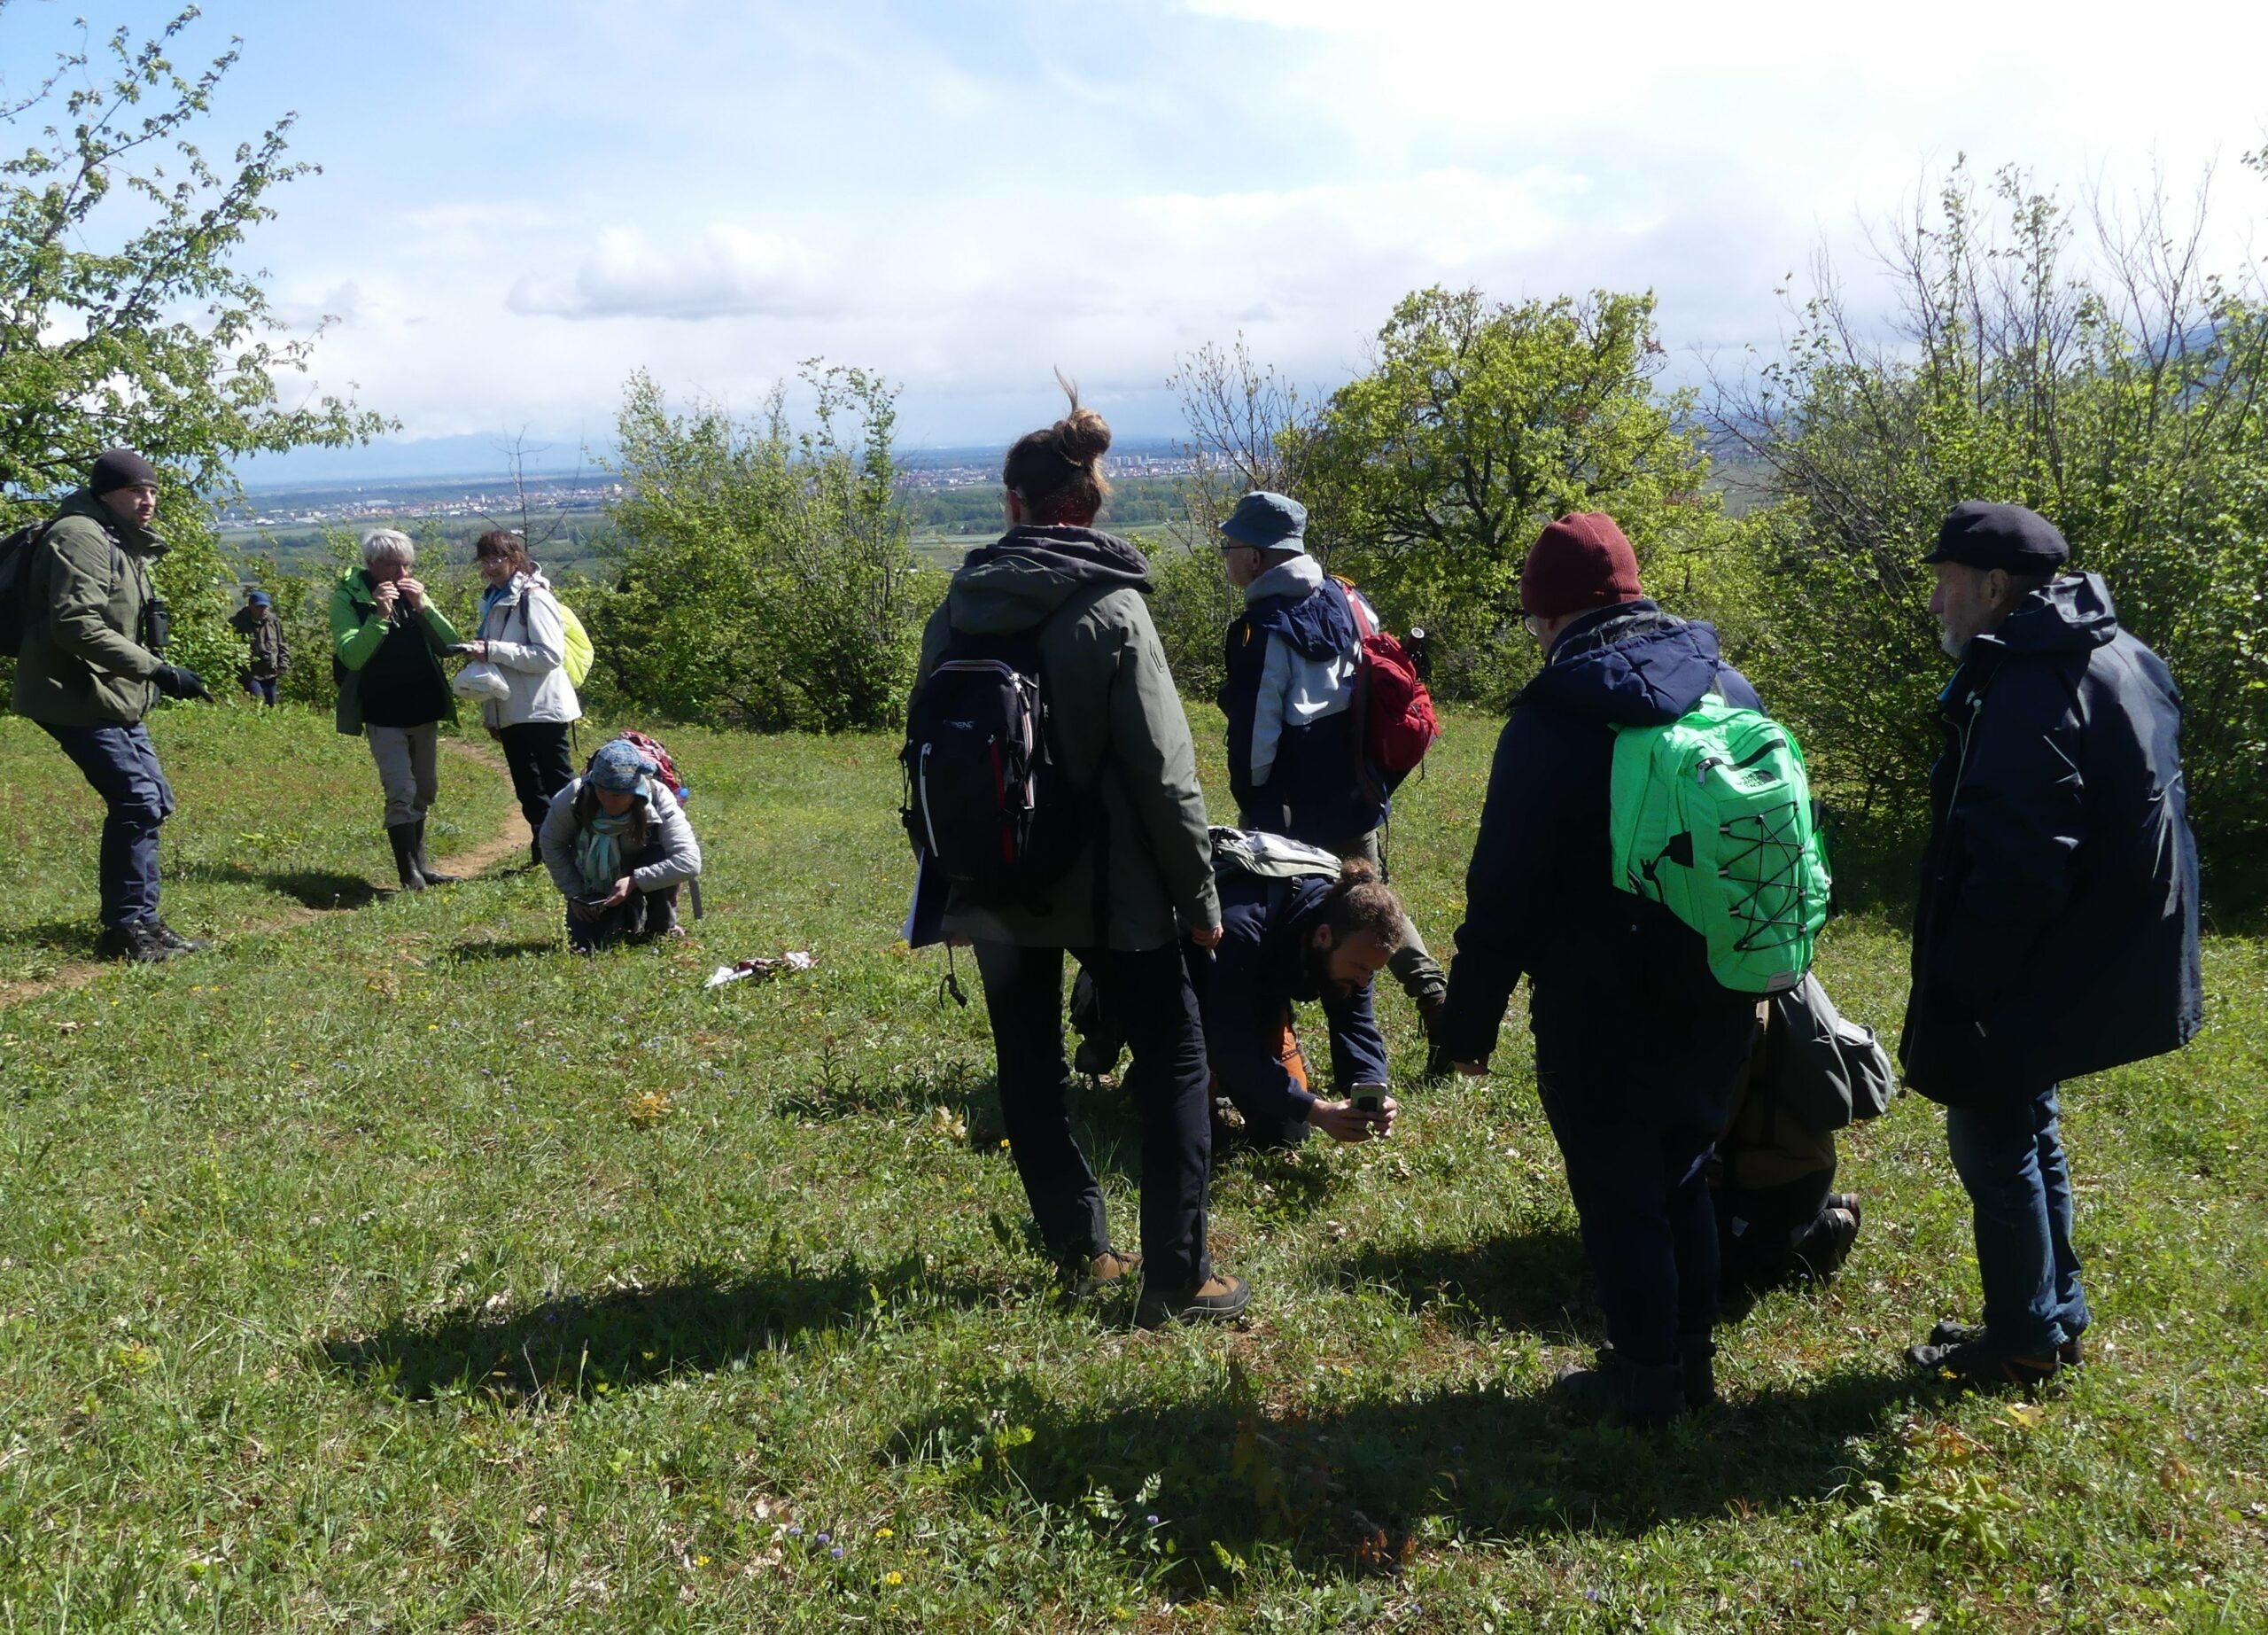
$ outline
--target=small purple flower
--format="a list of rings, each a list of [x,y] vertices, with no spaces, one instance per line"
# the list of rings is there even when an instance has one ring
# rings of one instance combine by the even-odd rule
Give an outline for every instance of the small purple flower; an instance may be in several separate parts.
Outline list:
[[[1598,1602],[1601,1599],[1600,1592],[1596,1589],[1591,1589],[1585,1592],[1587,1600],[1594,1603]]]
[[[830,1554],[835,1559],[841,1559],[844,1556],[845,1553],[843,1546],[838,1545],[831,1548]]]
[[[1153,1527],[1159,1525],[1161,1519],[1158,1514],[1152,1513],[1146,1515],[1146,1524]]]
[[[787,1530],[788,1536],[793,1538],[801,1538],[804,1530],[798,1525],[790,1525]]]
[[[830,1532],[822,1531],[816,1534],[816,1542],[821,1545],[830,1544],[832,1537]]]

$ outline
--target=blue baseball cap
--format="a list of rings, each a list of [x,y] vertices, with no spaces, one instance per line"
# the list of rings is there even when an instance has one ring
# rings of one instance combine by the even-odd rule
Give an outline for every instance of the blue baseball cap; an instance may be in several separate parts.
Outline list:
[[[1220,523],[1220,531],[1235,543],[1262,550],[1304,551],[1303,533],[1307,515],[1306,507],[1288,496],[1268,491],[1254,491],[1242,495],[1231,517]]]
[[[645,778],[658,772],[657,764],[628,741],[617,738],[602,745],[594,755],[585,775],[586,781],[603,790],[618,793],[640,792]]]

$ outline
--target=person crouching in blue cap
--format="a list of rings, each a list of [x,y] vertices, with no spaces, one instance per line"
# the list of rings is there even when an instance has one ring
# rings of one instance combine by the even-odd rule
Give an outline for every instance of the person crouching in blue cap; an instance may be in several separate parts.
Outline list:
[[[680,886],[699,876],[703,865],[700,845],[675,796],[659,777],[658,765],[635,745],[617,738],[600,746],[581,775],[552,798],[538,840],[544,864],[566,900],[568,937],[574,952],[590,954],[621,940],[684,935],[676,913]]]
[[[1357,619],[1379,629],[1376,613],[1353,586],[1328,577],[1304,545],[1307,509],[1289,495],[1258,490],[1245,494],[1220,527],[1224,575],[1245,596],[1245,612],[1226,628],[1225,679],[1217,700],[1228,720],[1230,780],[1242,827],[1281,835],[1371,865],[1386,878],[1379,831],[1392,808],[1383,779],[1364,775],[1356,701],[1362,649]],[[1417,1005],[1432,1041],[1447,989],[1447,977],[1413,924],[1405,923],[1391,973]],[[1426,1064],[1429,1078],[1446,1076],[1449,1060],[1436,1049]]]

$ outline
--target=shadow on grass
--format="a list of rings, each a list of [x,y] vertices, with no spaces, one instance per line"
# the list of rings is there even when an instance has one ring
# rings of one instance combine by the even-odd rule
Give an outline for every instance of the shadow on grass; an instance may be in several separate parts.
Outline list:
[[[454,945],[450,951],[450,957],[459,962],[500,961],[557,954],[564,951],[565,944],[562,937],[539,938],[474,940]]]
[[[1283,1408],[1258,1399],[1233,1365],[1225,1385],[1207,1397],[1173,1405],[1142,1399],[1099,1409],[1051,1405],[1021,1377],[1001,1383],[987,1399],[900,1427],[890,1452],[910,1462],[936,1462],[992,1503],[1042,1502],[1060,1515],[1085,1515],[1133,1554],[1157,1543],[1149,1516],[1161,1517],[1188,1581],[1231,1577],[1256,1546],[1281,1552],[1303,1570],[1389,1569],[1408,1557],[1419,1521],[1446,1517],[1465,1531],[1503,1538],[1576,1530],[1636,1537],[1666,1522],[1821,1499],[1850,1480],[1845,1439],[1878,1433],[1915,1396],[1906,1375],[1838,1374],[1801,1390],[1771,1392],[1695,1417],[1659,1436],[1574,1422],[1549,1391],[1523,1396],[1477,1386]],[[1090,1498],[1099,1488],[1141,1500],[1115,1507]]]
[[[205,883],[254,885],[316,910],[350,910],[366,907],[381,895],[381,889],[363,876],[325,870],[260,871],[236,864],[190,863],[170,872],[173,878]]]
[[[586,1398],[681,1374],[711,1372],[770,1351],[792,1350],[822,1332],[854,1330],[926,1309],[965,1308],[991,1302],[998,1291],[969,1281],[942,1277],[913,1254],[872,1267],[852,1255],[827,1268],[798,1265],[734,1275],[702,1267],[668,1284],[552,1300],[523,1311],[493,1317],[474,1310],[392,1324],[370,1335],[327,1341],[317,1349],[318,1363],[404,1398],[423,1400],[446,1392],[478,1392],[517,1405],[552,1398]]]
[[[1507,1328],[1533,1333],[1554,1343],[1577,1345],[1603,1343],[1604,1335],[1595,1296],[1587,1287],[1588,1275],[1579,1237],[1570,1227],[1554,1227],[1481,1242],[1447,1242],[1392,1250],[1367,1249],[1339,1271],[1339,1278],[1347,1287],[1381,1286],[1406,1303],[1413,1312],[1435,1316],[1466,1332]]]
[[[91,919],[81,920],[49,920],[20,925],[0,927],[0,946],[45,949],[77,959],[89,960],[95,958],[100,927]]]

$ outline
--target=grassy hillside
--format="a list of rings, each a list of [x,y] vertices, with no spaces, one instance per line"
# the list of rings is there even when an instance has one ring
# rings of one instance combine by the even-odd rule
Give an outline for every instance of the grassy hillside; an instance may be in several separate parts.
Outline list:
[[[1896,1354],[1942,1312],[1975,1313],[1965,1208],[1934,1109],[1909,1099],[1847,1143],[1844,1183],[1866,1195],[1868,1226],[1847,1274],[1826,1291],[1772,1296],[1723,1336],[1727,1408],[1657,1440],[1563,1423],[1543,1393],[1553,1371],[1596,1339],[1568,1209],[1515,1015],[1491,1080],[1403,1094],[1408,1116],[1389,1144],[1223,1163],[1215,1182],[1216,1254],[1256,1287],[1251,1322],[1235,1332],[1132,1334],[1124,1304],[1067,1312],[1053,1301],[1000,1137],[981,1014],[939,1002],[942,959],[893,947],[906,880],[891,743],[671,733],[710,858],[709,914],[688,945],[568,959],[548,882],[511,870],[417,898],[370,897],[351,882],[385,877],[375,779],[361,747],[309,714],[169,709],[154,727],[183,806],[167,837],[168,918],[223,937],[211,955],[17,995],[0,1030],[0,1611],[19,1629],[774,1630],[2252,1629],[2268,1623],[2268,945],[2228,938],[2210,946],[2210,1029],[2187,1054],[2076,1085],[2066,1106],[2097,1327],[2085,1374],[2031,1402],[1953,1398],[1908,1381]],[[0,980],[39,978],[89,945],[97,806],[42,734],[0,722]],[[1460,716],[1394,825],[1394,859],[1422,924],[1447,944],[1494,725]],[[1862,916],[1831,929],[1823,974],[1848,1013],[1894,1027],[1906,953],[1895,923]],[[439,817],[453,851],[495,836],[509,804],[501,775],[453,757]],[[1107,1088],[1082,1104],[1121,1232],[1133,1234],[1134,1124]],[[809,975],[703,992],[711,965],[796,947],[819,956]],[[1195,710],[1209,788],[1223,791],[1216,712]],[[1418,1059],[1410,1008],[1383,1000],[1403,1071]]]

